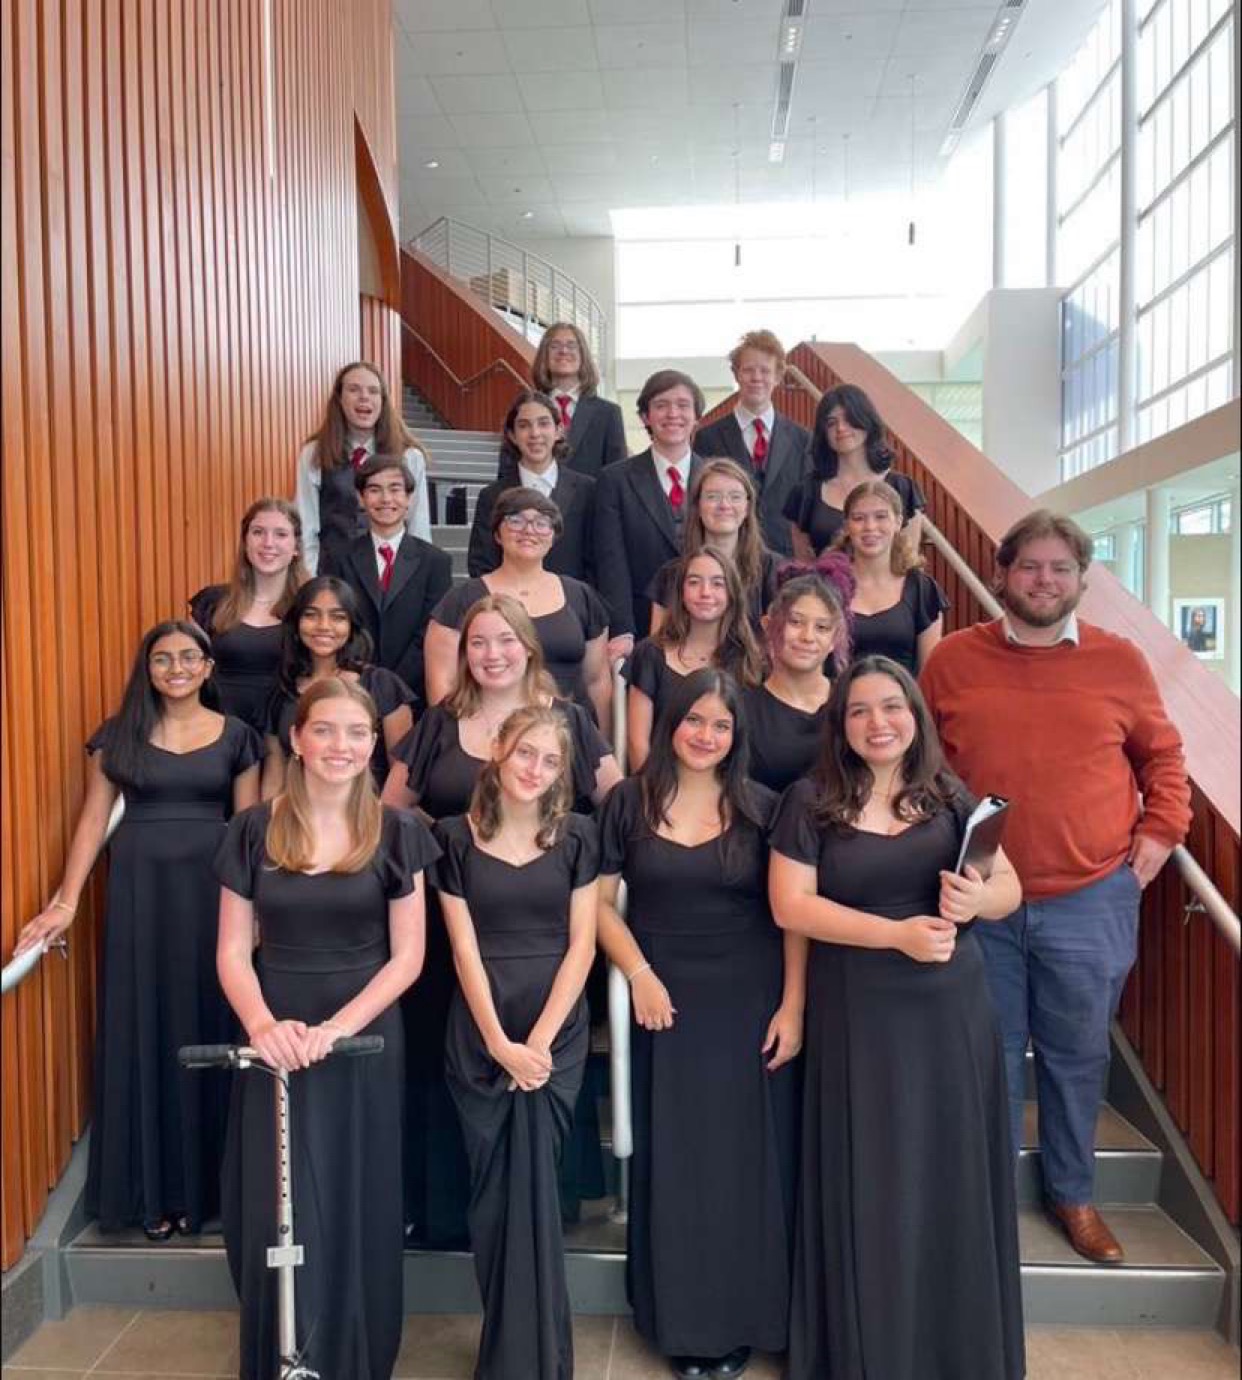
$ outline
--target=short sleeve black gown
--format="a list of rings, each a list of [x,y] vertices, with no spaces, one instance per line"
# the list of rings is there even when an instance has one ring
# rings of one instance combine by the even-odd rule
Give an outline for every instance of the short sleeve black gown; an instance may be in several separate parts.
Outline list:
[[[634,1139],[628,1233],[627,1285],[636,1329],[661,1354],[720,1357],[743,1345],[778,1352],[786,1346],[797,1142],[798,1061],[769,1074],[760,1049],[783,992],[783,944],[767,903],[767,849],[763,828],[745,819],[735,821],[724,837],[691,848],[657,836],[643,822],[638,780],[630,778],[612,791],[601,814],[601,873],[624,876],[628,890],[628,925],[670,995],[676,1014],[672,1030],[655,1033],[632,1025],[632,1067]],[[765,822],[777,803],[771,791],[751,785],[754,813]]]
[[[814,712],[808,712],[789,704],[772,693],[765,685],[742,690],[742,712],[746,722],[750,747],[749,776],[779,795],[796,780],[809,773],[819,758],[827,715],[827,702]]]
[[[258,628],[243,622],[224,632],[213,632],[212,624],[217,608],[227,592],[227,586],[216,585],[203,588],[190,599],[190,617],[209,635],[214,663],[213,676],[223,711],[241,719],[260,733],[266,732],[268,704],[278,682],[282,651],[283,625],[279,623]]]
[[[531,620],[541,646],[547,670],[553,677],[560,692],[587,708],[591,708],[584,677],[583,664],[587,643],[608,630],[608,612],[601,599],[591,587],[570,576],[558,576],[565,598],[559,609]],[[484,578],[475,577],[450,590],[432,611],[431,618],[443,626],[460,630],[469,609],[490,592]]]
[[[361,1033],[383,1036],[383,1053],[361,1058],[332,1058],[290,1077],[295,1236],[305,1249],[305,1262],[296,1272],[298,1339],[308,1365],[325,1377],[390,1380],[402,1329],[401,1107],[403,1047],[401,1018],[393,1005]],[[313,1024],[328,1018],[363,989],[389,958],[388,902],[413,892],[416,875],[439,854],[428,830],[410,813],[385,809],[380,845],[371,863],[358,873],[293,874],[271,866],[264,847],[271,806],[267,803],[236,816],[216,858],[216,872],[222,885],[253,901],[260,937],[254,965],[268,1006],[276,1018],[294,1018]],[[275,1274],[266,1264],[266,1250],[276,1242],[275,1147],[272,1081],[261,1073],[235,1074],[223,1178],[225,1241],[230,1268],[241,1302],[241,1380],[272,1380],[278,1351]]]
[[[977,937],[964,926],[949,963],[923,965],[898,952],[812,941],[808,973],[801,1187],[797,1221],[787,1380],[1020,1380],[1025,1371],[1016,1210],[1002,1047]],[[773,851],[817,869],[819,895],[891,921],[938,912],[939,870],[955,865],[967,802],[892,836],[818,829],[813,819],[814,785],[801,780],[784,797],[770,838]]]
[[[581,996],[552,1043],[553,1074],[544,1086],[532,1092],[509,1091],[509,1075],[490,1057],[461,990],[454,994],[446,1045],[447,1080],[461,1119],[471,1170],[470,1235],[484,1315],[475,1380],[570,1380],[574,1373],[571,1315],[565,1272],[558,1195],[557,1161],[568,1138],[588,1054],[590,1021]],[[500,1024],[510,1039],[523,1041],[540,1015],[568,947],[571,893],[596,879],[599,845],[593,821],[570,814],[561,840],[533,861],[518,868],[478,848],[464,815],[441,821],[436,831],[444,853],[433,874],[438,889],[466,901]]]
[[[141,751],[141,779],[120,781],[126,812],[110,842],[106,913],[103,927],[96,1038],[93,1117],[87,1185],[87,1211],[107,1230],[185,1216],[192,1231],[218,1214],[220,1169],[228,1106],[228,1080],[218,1074],[189,1075],[178,1066],[176,1055],[181,1045],[230,1041],[236,1026],[217,980],[215,958],[220,896],[211,865],[232,811],[234,780],[262,757],[259,736],[236,718],[224,718],[219,739],[194,751],[176,754],[149,744]],[[109,720],[87,743],[87,752],[106,751],[114,720]]]
[[[358,682],[374,701],[381,721],[401,707],[415,704],[416,697],[403,679],[390,670],[368,664],[358,672]],[[298,696],[278,686],[272,695],[267,712],[266,733],[278,739],[287,760],[291,753],[291,730],[296,714]],[[381,789],[388,775],[389,761],[382,727],[371,760],[372,773]]]
[[[949,607],[949,601],[936,581],[920,569],[906,573],[900,598],[888,608],[874,614],[853,613],[853,654],[855,658],[871,655],[883,655],[899,663],[913,675],[918,675],[917,644],[919,635],[935,622]]]
[[[411,1244],[439,1248],[464,1246],[468,1240],[467,1209],[470,1194],[468,1164],[459,1121],[445,1082],[444,1051],[449,1009],[457,985],[450,945],[434,889],[428,897],[426,953],[420,981],[401,1003],[406,1022],[407,1062],[406,1212]],[[468,754],[461,745],[458,722],[441,704],[429,708],[393,753],[408,769],[408,785],[422,811],[437,820],[465,813],[484,762]],[[605,1191],[597,1109],[593,1095],[583,1095],[562,1169],[562,1198],[567,1217],[576,1213],[580,1199],[602,1197]],[[611,751],[588,712],[568,700],[559,705],[569,721],[573,751],[573,776],[577,810],[589,810],[598,765]]]
[[[805,533],[817,556],[830,546],[845,523],[843,511],[824,503],[822,496],[822,478],[812,473],[805,476],[796,488],[791,491],[782,514]],[[915,514],[926,509],[926,500],[918,484],[907,475],[890,469],[887,473],[871,476],[890,485],[902,499],[903,523],[908,523]]]
[[[649,637],[638,642],[623,669],[624,677],[629,685],[642,691],[652,703],[653,719],[658,718],[661,706],[668,696],[685,677],[669,665],[663,647]]]

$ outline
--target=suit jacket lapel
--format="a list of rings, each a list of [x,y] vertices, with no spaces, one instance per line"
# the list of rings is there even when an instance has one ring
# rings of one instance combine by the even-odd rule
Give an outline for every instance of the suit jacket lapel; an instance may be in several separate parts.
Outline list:
[[[676,528],[671,509],[657,473],[654,457],[650,449],[636,457],[630,476],[631,483],[641,501],[675,551],[678,545]],[[685,482],[687,489],[690,481],[688,475]]]
[[[778,413],[776,417],[766,470],[770,478],[782,466],[791,461],[796,464],[801,458],[799,454],[799,436],[790,423]]]
[[[728,456],[741,465],[748,474],[752,471],[752,461],[739,423],[734,413],[729,413],[722,421],[722,431]]]
[[[384,596],[379,584],[377,562],[371,540],[368,534],[365,546],[361,545],[352,553],[350,558],[365,592],[377,610],[383,606]]]
[[[401,591],[414,575],[419,565],[419,550],[411,538],[403,537],[397,551],[389,588],[382,596],[386,605],[394,601]]]
[[[571,451],[579,444],[590,429],[594,411],[593,405],[594,399],[589,396],[580,396],[574,409],[567,438]]]

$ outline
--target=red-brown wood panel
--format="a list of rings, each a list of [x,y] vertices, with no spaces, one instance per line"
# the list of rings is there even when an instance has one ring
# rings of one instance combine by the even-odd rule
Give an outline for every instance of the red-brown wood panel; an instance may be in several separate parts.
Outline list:
[[[364,129],[381,195],[369,211],[394,245],[396,184],[391,0],[274,0],[268,31],[263,0],[8,0],[3,6],[3,128],[0,313],[3,323],[3,623],[0,645],[3,829],[0,922],[3,952],[56,885],[84,786],[83,741],[117,704],[139,632],[156,619],[183,613],[189,593],[228,574],[240,510],[261,493],[290,493],[295,451],[315,424],[334,369],[361,352],[355,127]],[[101,864],[71,934],[70,959],[48,958],[0,1010],[6,1095],[0,1163],[2,1266],[16,1262],[88,1117]],[[390,373],[398,374],[399,334],[394,300],[376,305],[370,331]]]

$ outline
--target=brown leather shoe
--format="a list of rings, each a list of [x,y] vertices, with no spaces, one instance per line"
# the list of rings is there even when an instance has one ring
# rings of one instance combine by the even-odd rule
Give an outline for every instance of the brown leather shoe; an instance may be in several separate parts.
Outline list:
[[[1047,1203],[1046,1207],[1049,1214],[1063,1229],[1073,1249],[1082,1256],[1098,1264],[1117,1265],[1124,1263],[1124,1251],[1095,1207],[1090,1204],[1078,1205]]]

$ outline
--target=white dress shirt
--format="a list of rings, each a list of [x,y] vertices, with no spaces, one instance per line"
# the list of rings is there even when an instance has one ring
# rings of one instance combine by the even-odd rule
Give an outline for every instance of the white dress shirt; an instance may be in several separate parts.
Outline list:
[[[742,433],[748,452],[753,456],[757,435],[754,424],[757,419],[763,423],[770,448],[775,418],[775,409],[770,404],[763,413],[753,414],[739,404],[734,408],[734,414]]]
[[[691,460],[693,451],[688,449],[682,457],[666,457],[652,446],[652,454],[659,479],[664,493],[667,499],[671,490],[670,468],[676,466],[683,490],[688,496]]]
[[[1067,642],[1077,646],[1081,643],[1076,611],[1071,611],[1064,623],[1056,645]],[[1016,632],[1007,614],[1002,616],[1002,625],[1007,642],[1018,645],[1049,645],[1031,643]]]
[[[542,474],[529,470],[519,462],[518,467],[519,482],[521,486],[535,490],[548,498],[552,497],[558,478],[558,465],[554,460]]]
[[[391,549],[394,566],[403,534],[402,531],[391,537],[380,536],[372,527],[370,533],[374,549],[378,576],[382,582],[385,568],[385,562],[380,550],[381,546],[387,546]]]

